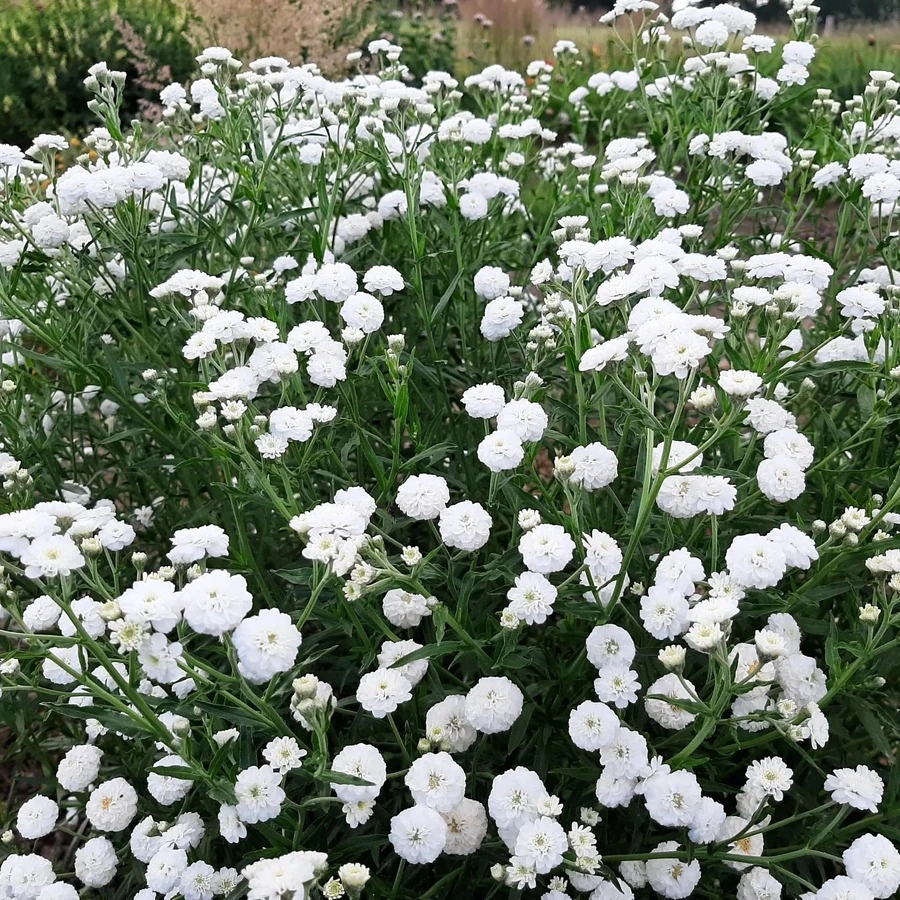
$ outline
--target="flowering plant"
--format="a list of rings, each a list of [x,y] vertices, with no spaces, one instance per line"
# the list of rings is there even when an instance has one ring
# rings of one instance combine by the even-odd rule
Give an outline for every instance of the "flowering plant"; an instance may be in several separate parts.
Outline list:
[[[409,84],[399,47],[376,40],[357,75],[336,82],[272,56],[244,66],[222,47],[203,52],[197,81],[164,88],[161,126],[119,126],[123,76],[100,62],[86,78],[101,125],[85,138],[91,152],[61,173],[54,162],[61,138],[42,134],[27,151],[0,146],[0,248],[3,624],[0,709],[11,732],[8,765],[27,762],[28,786],[4,813],[0,893],[3,900],[286,898],[590,897],[891,898],[900,886],[897,680],[900,609],[900,477],[896,458],[900,365],[895,204],[899,197],[897,82],[885,71],[843,108],[824,92],[811,101],[810,130],[793,143],[767,126],[780,104],[797,98],[815,57],[814,6],[794,0],[793,39],[779,51],[737,7],[683,5],[668,22],[649,1],[621,0],[608,18],[634,69],[588,74],[573,44],[521,74],[493,66],[459,84],[443,71]]]

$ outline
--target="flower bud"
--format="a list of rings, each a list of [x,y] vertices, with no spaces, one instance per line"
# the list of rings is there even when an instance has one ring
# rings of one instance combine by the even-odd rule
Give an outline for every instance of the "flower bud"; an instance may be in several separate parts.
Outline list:
[[[349,863],[341,866],[338,870],[337,874],[346,889],[350,894],[354,898],[358,897],[370,878],[370,870],[364,865],[357,863]]]
[[[88,537],[81,540],[80,549],[85,556],[93,558],[98,556],[102,553],[103,549],[102,545],[99,539],[95,537]]]
[[[865,624],[870,625],[876,624],[879,619],[881,614],[881,610],[873,604],[869,603],[859,607],[859,620]]]
[[[529,509],[521,509],[518,514],[518,523],[520,528],[525,531],[530,530],[541,523],[541,518],[540,514],[537,510]]]
[[[401,553],[401,558],[405,564],[411,568],[417,565],[422,559],[422,554],[420,549],[415,546],[405,546]]]
[[[670,671],[681,671],[684,665],[686,656],[686,651],[684,647],[676,645],[670,645],[661,649],[658,654],[659,660],[666,669]]]
[[[108,622],[118,620],[122,615],[121,608],[116,600],[111,600],[101,604],[98,613],[103,621]]]
[[[319,680],[315,675],[309,674],[297,678],[293,681],[292,688],[295,696],[301,700],[315,698],[318,688]]]

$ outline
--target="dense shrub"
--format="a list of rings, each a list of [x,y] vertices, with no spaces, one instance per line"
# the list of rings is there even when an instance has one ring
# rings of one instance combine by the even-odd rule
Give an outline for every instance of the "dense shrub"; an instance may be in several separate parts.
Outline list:
[[[159,129],[119,130],[124,75],[98,63],[86,80],[102,124],[84,138],[90,152],[60,174],[52,160],[63,139],[45,134],[26,152],[0,145],[0,477],[1,704],[10,801],[0,814],[1,900],[239,900],[512,898],[736,897],[740,900],[887,900],[900,888],[897,678],[900,674],[900,288],[895,215],[900,196],[898,82],[882,70],[848,103],[804,93],[817,50],[806,1],[793,3],[794,40],[779,48],[735,7],[685,8],[663,22],[648,3],[621,0],[613,21],[627,64],[594,72],[569,42],[519,73],[494,64],[461,83],[444,71],[413,83],[395,44],[374,42],[358,76],[340,82],[273,56],[243,66],[224,48],[208,48],[192,87],[166,86]],[[807,132],[792,142],[772,127],[772,114],[803,96],[811,112]]]
[[[457,64],[459,20],[455,4],[448,4],[435,0],[422,0],[422,2],[404,4],[383,2],[375,4],[371,7],[373,37],[386,39],[403,47],[404,63],[413,77],[421,78],[429,71],[455,71]]]
[[[128,74],[121,111],[125,120],[147,111],[146,102],[157,98],[159,89],[170,81],[183,79],[192,71],[194,51],[184,34],[190,18],[173,0],[0,0],[0,139],[25,146],[37,133],[64,130],[73,132],[86,130],[91,120],[86,104],[90,96],[82,83],[87,68],[100,59]]]

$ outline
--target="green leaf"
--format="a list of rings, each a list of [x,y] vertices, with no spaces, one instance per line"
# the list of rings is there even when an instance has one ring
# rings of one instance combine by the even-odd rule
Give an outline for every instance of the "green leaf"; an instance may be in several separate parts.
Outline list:
[[[150,726],[117,711],[111,710],[95,705],[84,707],[61,704],[43,704],[55,712],[67,717],[85,720],[95,719],[108,729],[125,736],[132,737],[156,734]]]
[[[879,751],[889,758],[893,758],[893,752],[891,744],[887,737],[876,713],[865,703],[861,701],[850,705],[850,709],[855,709],[861,723]]]
[[[252,713],[229,706],[223,706],[200,700],[192,700],[191,706],[199,709],[208,715],[216,717],[234,725],[271,727],[271,723],[261,714]]]
[[[279,569],[274,571],[273,574],[282,579],[292,584],[307,586],[311,584],[313,575],[313,567],[310,565],[305,567],[296,569]]]
[[[163,776],[192,781],[204,781],[202,773],[184,766],[168,766],[155,766],[151,767],[150,771]]]
[[[405,655],[394,662],[390,668],[398,668],[408,664],[419,660],[428,659],[446,654],[463,651],[467,649],[468,645],[460,641],[450,641],[443,643],[439,643],[427,645]]]
[[[311,772],[312,776],[317,780],[330,783],[360,786],[374,786],[371,782],[351,775],[326,769],[320,773]]]

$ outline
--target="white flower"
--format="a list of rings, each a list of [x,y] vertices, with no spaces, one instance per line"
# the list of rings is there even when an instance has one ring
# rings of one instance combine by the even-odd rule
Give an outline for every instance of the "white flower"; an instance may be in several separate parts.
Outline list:
[[[546,574],[561,571],[571,560],[574,554],[575,543],[562,526],[547,524],[541,524],[522,535],[519,542],[519,549],[526,567],[531,571]]]
[[[50,631],[59,620],[62,612],[61,608],[53,598],[47,595],[43,595],[34,599],[25,609],[22,616],[25,627],[34,632],[43,632]]]
[[[29,578],[54,578],[68,575],[85,565],[85,560],[74,541],[68,537],[60,535],[37,536],[21,554],[20,560],[25,569],[25,575]]]
[[[777,544],[779,548],[784,554],[788,566],[808,570],[812,562],[818,559],[819,555],[813,540],[794,526],[784,523],[777,528],[769,532],[766,536],[769,540]]]
[[[194,782],[190,780],[152,771],[147,776],[148,793],[161,805],[171,805],[184,798],[193,786]],[[185,767],[185,761],[177,755],[167,755],[154,764],[155,768]]]
[[[241,623],[252,608],[253,598],[247,590],[246,581],[242,575],[233,575],[223,570],[214,570],[201,574],[181,590],[181,602],[184,608],[184,618],[193,630],[199,633],[218,636],[237,627]]]
[[[370,294],[357,292],[346,299],[341,306],[340,314],[347,326],[361,330],[365,334],[372,334],[380,329],[384,321],[385,314],[383,306],[379,300]]]
[[[337,797],[346,803],[354,803],[364,801],[375,801],[387,778],[387,769],[383,758],[378,750],[369,744],[348,744],[333,759],[331,769],[336,772],[351,776],[369,784],[349,784],[331,783],[331,787]]]
[[[485,339],[495,342],[509,336],[522,321],[526,312],[522,302],[512,297],[499,297],[490,301],[485,307],[480,326],[480,332]]]
[[[803,469],[794,459],[786,456],[775,456],[777,457],[764,459],[758,466],[756,474],[757,482],[762,493],[772,501],[782,503],[796,499],[804,492],[806,485]]]
[[[631,665],[636,653],[636,647],[630,634],[624,629],[619,626],[609,624],[594,627],[586,639],[586,649],[588,660],[599,670],[615,665],[627,668]]]
[[[494,777],[488,800],[488,810],[501,832],[501,837],[505,834],[511,836],[513,842],[521,826],[538,818],[539,808],[550,796],[538,775],[532,771],[523,767],[517,767]]]
[[[701,561],[689,553],[684,547],[667,553],[658,563],[654,577],[654,585],[680,593],[687,598],[695,592],[695,583],[705,579],[705,572]]]
[[[477,729],[467,720],[465,712],[465,695],[454,694],[446,697],[430,708],[426,714],[426,735],[429,740],[437,741],[450,752],[465,752],[477,739]]]
[[[765,588],[772,587],[784,576],[787,566],[785,554],[775,542],[761,535],[755,534],[735,536],[725,555],[729,574],[743,587]]]
[[[736,890],[736,900],[780,900],[782,893],[782,886],[765,868],[755,867],[744,872],[741,877]]]
[[[499,472],[514,469],[521,463],[524,457],[524,449],[518,435],[514,432],[501,429],[486,436],[479,444],[477,450],[477,457],[491,472]]]
[[[339,262],[334,263],[326,263],[315,273],[315,289],[322,298],[334,302],[344,302],[357,291],[358,285],[357,275],[349,265]]]
[[[557,594],[557,589],[546,577],[538,573],[528,571],[516,577],[514,586],[507,593],[507,598],[510,602],[509,608],[519,620],[524,621],[528,624],[543,624],[552,613]]]
[[[693,773],[682,770],[670,773],[654,775],[645,782],[643,793],[648,813],[655,822],[667,827],[683,827],[692,825],[701,801],[701,789],[696,777]]]
[[[397,669],[379,669],[362,676],[355,697],[362,707],[376,718],[383,718],[397,709],[400,704],[412,698],[412,685]]]
[[[406,774],[404,782],[409,789],[415,802],[429,807],[440,813],[448,813],[459,805],[463,800],[466,784],[466,773],[447,752],[425,754],[414,761]]]
[[[716,840],[719,831],[726,818],[725,808],[722,804],[708,797],[704,797],[697,806],[688,833],[691,840],[699,844],[711,843]]]
[[[254,616],[245,618],[233,632],[232,639],[238,655],[240,673],[253,683],[263,683],[280,673],[289,671],[294,665],[302,639],[300,633],[287,614],[274,609],[264,609]]]
[[[740,816],[728,816],[722,824],[716,837],[717,841],[728,843],[728,854],[739,856],[762,857],[764,848],[764,834],[758,833],[758,829],[752,827],[749,820]],[[730,868],[741,871],[750,867],[750,863],[745,863],[734,860],[728,860],[724,863]]]
[[[387,640],[382,643],[377,659],[380,668],[394,668],[407,678],[412,687],[416,686],[426,674],[428,667],[428,659],[419,659],[399,666],[395,664],[403,657],[422,649],[422,645],[412,640],[395,641]]]
[[[90,888],[100,888],[109,884],[115,876],[118,866],[118,862],[115,850],[111,842],[105,837],[95,837],[86,841],[75,853],[75,874],[84,885]]]
[[[92,791],[85,808],[85,815],[93,827],[99,830],[113,832],[123,831],[130,824],[137,812],[138,796],[134,788],[123,778],[115,778],[103,783]]]
[[[579,371],[603,371],[610,363],[623,361],[627,358],[629,347],[629,340],[625,336],[610,339],[599,345],[592,347],[585,351],[579,362]]]
[[[132,544],[136,536],[134,528],[127,523],[116,521],[109,521],[97,533],[97,537],[104,548],[113,552],[117,552]]]
[[[637,691],[641,688],[636,672],[623,665],[613,664],[600,669],[598,676],[594,681],[594,690],[600,700],[607,703],[611,703],[621,710],[629,705],[637,701]]]
[[[126,617],[135,621],[151,625],[157,631],[167,635],[181,620],[183,608],[183,598],[172,583],[158,579],[148,579],[136,583],[124,591],[117,601],[121,610]]]
[[[461,801],[459,805],[442,816],[448,827],[446,844],[443,852],[452,855],[471,855],[478,850],[487,833],[487,816],[483,805],[477,801],[465,798]]]
[[[829,879],[823,883],[821,888],[812,896],[815,900],[874,900],[874,895],[868,887],[859,881],[843,875]]]
[[[648,748],[646,740],[641,734],[621,725],[612,744],[602,748],[600,752],[600,761],[612,777],[631,779],[643,774],[649,762]]]
[[[173,890],[179,883],[183,873],[187,867],[187,855],[184,849],[164,847],[153,856],[148,865],[146,872],[146,879],[148,886],[154,891],[160,893],[167,893]]]
[[[303,758],[307,755],[307,751],[301,748],[294,737],[278,737],[269,742],[264,749],[262,755],[267,762],[274,770],[282,775],[291,770],[301,766]]]
[[[787,697],[800,705],[816,703],[827,694],[825,673],[816,665],[816,660],[799,653],[794,653],[777,660],[775,664],[778,681]]]
[[[6,857],[0,867],[0,887],[6,891],[8,896],[17,900],[36,900],[45,887],[53,884],[56,878],[51,861],[36,854],[27,854],[21,855],[13,853]]]
[[[248,882],[248,897],[252,900],[277,900],[282,897],[308,896],[307,887],[321,872],[324,867],[323,855],[309,851],[295,851],[278,857],[260,860],[245,867],[241,873]]]
[[[703,464],[703,455],[694,444],[684,441],[675,440],[670,443],[665,468],[666,472],[679,472],[685,475]],[[652,455],[652,474],[657,474],[660,470],[665,449],[665,443],[659,443],[654,447]]]
[[[387,296],[404,289],[404,281],[402,275],[393,266],[379,265],[368,269],[363,278],[365,290],[372,292],[379,293],[383,296]]]
[[[441,511],[439,518],[439,529],[441,538],[447,546],[456,549],[471,551],[479,549],[489,540],[492,523],[492,519],[488,512],[478,503],[466,500],[447,507]]]
[[[900,852],[884,835],[866,834],[856,839],[843,853],[842,857],[848,876],[862,883],[877,898],[888,898],[894,895],[900,887]]]
[[[884,783],[881,777],[870,768],[860,765],[853,769],[840,767],[825,778],[824,788],[831,792],[832,798],[835,802],[851,806],[857,809],[867,809],[875,814],[883,797]]]
[[[486,734],[493,734],[505,731],[512,727],[522,711],[524,703],[524,697],[520,689],[506,677],[499,676],[483,677],[471,688],[466,696],[465,705],[466,719],[479,731]]]
[[[777,801],[783,800],[784,792],[790,789],[793,782],[793,771],[778,757],[766,757],[751,764],[746,771],[746,789],[749,793],[759,796],[768,796]]]
[[[516,837],[514,853],[521,863],[531,868],[539,874],[546,874],[563,862],[563,854],[568,850],[568,843],[565,831],[559,823],[547,816],[541,816],[536,821],[524,824]]]
[[[281,786],[281,775],[268,765],[260,767],[253,766],[242,771],[237,776],[234,791],[237,802],[236,807],[236,814],[242,822],[250,824],[267,821],[278,816],[286,795]]]
[[[753,372],[745,370],[726,370],[719,373],[719,387],[731,397],[744,398],[750,397],[762,387],[763,382],[760,376]]]
[[[35,840],[49,834],[55,827],[59,814],[59,807],[51,798],[42,795],[38,795],[26,801],[19,809],[16,819],[16,827],[22,837],[27,840]]]
[[[699,861],[695,860],[689,862],[671,858],[660,858],[646,860],[646,873],[649,884],[661,896],[675,900],[690,896],[700,879],[701,873]],[[654,854],[669,851],[676,851],[680,848],[677,842],[669,841],[658,845],[653,849]]]
[[[447,844],[448,832],[447,824],[440,814],[427,806],[415,806],[398,814],[391,819],[389,838],[390,842],[398,856],[410,863],[419,864],[430,863],[437,859]]]
[[[644,704],[648,716],[663,727],[672,730],[681,730],[695,721],[697,715],[679,704],[668,702],[672,700],[692,702],[696,702],[696,691],[689,690],[690,683],[683,680],[674,673],[668,673],[657,680],[647,688]]]
[[[103,751],[94,745],[87,744],[74,746],[67,751],[57,766],[56,778],[60,787],[67,791],[76,792],[82,791],[97,779],[99,772]]]
[[[784,429],[796,429],[796,421],[794,416],[774,401],[763,398],[752,398],[746,402],[746,409],[750,425],[758,432],[764,435]]]
[[[168,684],[176,681],[184,675],[179,664],[183,658],[183,648],[179,642],[170,642],[164,634],[155,633],[144,638],[137,651],[138,659],[142,669],[147,677],[162,684]]]
[[[721,46],[729,39],[729,33],[727,27],[721,22],[714,20],[707,20],[698,26],[694,35],[696,41],[700,46],[708,48],[715,48]]]
[[[491,300],[508,294],[511,282],[503,270],[493,266],[484,266],[474,276],[474,288],[477,295],[487,300]]]
[[[807,469],[812,463],[814,455],[814,447],[806,437],[799,432],[792,429],[785,429],[768,433],[765,438],[764,445],[764,454],[767,459],[782,457],[790,458],[803,470]]]
[[[640,617],[647,632],[659,640],[671,640],[686,630],[688,625],[689,604],[681,592],[655,584],[640,601]]]
[[[172,549],[166,554],[174,565],[188,565],[207,557],[219,557],[227,555],[229,543],[228,535],[218,525],[207,525],[194,528],[179,529],[171,537]]]
[[[461,400],[468,415],[474,418],[481,418],[488,419],[497,416],[506,405],[505,394],[503,388],[495,384],[487,383],[473,386],[467,389],[463,394]]]
[[[416,627],[424,617],[431,615],[431,611],[427,598],[420,594],[411,593],[399,588],[395,588],[388,591],[383,598],[382,608],[385,616],[389,622],[399,628],[409,628]]]
[[[184,900],[212,900],[214,893],[214,883],[215,871],[210,864],[199,861],[188,866],[182,874],[179,885],[179,889],[183,896]]]
[[[574,466],[574,470],[570,477],[570,482],[587,490],[598,490],[607,486],[618,476],[618,463],[616,455],[600,442],[595,442],[588,445],[576,447],[571,453],[568,458]]]
[[[280,407],[272,412],[269,418],[269,427],[273,436],[282,441],[292,441],[305,442],[312,436],[314,428],[314,422],[309,412],[293,407]]]
[[[595,785],[595,795],[599,804],[606,808],[628,807],[634,797],[637,784],[636,779],[616,775],[613,770],[607,768],[602,772]]]
[[[574,744],[581,749],[589,751],[597,751],[610,744],[614,741],[620,726],[618,717],[605,704],[592,701],[584,701],[571,711],[569,717],[568,726],[569,734]]]
[[[549,423],[547,414],[539,404],[525,399],[509,401],[497,414],[497,423],[498,429],[508,430],[518,435],[522,442],[532,442],[540,440]]]

